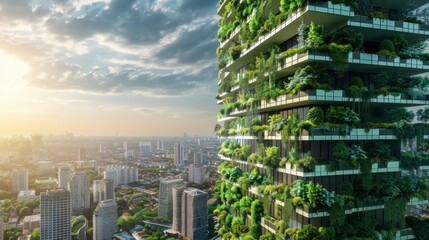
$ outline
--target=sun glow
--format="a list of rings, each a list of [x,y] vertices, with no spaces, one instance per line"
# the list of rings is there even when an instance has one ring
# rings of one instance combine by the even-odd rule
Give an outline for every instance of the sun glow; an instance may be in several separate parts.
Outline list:
[[[0,106],[7,104],[9,105],[15,99],[19,96],[22,96],[22,91],[25,86],[24,76],[27,72],[29,70],[28,65],[15,57],[5,52],[0,49]]]

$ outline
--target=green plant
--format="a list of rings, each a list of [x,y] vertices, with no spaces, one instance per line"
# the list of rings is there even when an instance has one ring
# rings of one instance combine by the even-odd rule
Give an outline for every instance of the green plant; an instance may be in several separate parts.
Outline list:
[[[337,124],[346,124],[349,126],[353,126],[357,125],[360,121],[359,115],[349,108],[342,106],[330,106],[327,111],[326,116],[326,118],[327,122]]]
[[[397,34],[393,34],[390,39],[392,42],[394,46],[396,54],[397,53],[399,53],[408,48],[408,40],[406,39],[404,34],[399,34],[399,33]]]
[[[344,142],[337,142],[334,148],[333,149],[332,156],[333,160],[335,160],[337,164],[341,162],[344,162],[348,160],[349,156],[349,152],[347,147]]]
[[[323,110],[319,107],[312,107],[309,111],[307,115],[307,121],[308,121],[312,122],[315,126],[322,124],[324,121],[324,115]]]
[[[388,39],[386,39],[381,42],[379,46],[379,50],[377,53],[377,54],[382,55],[388,57],[396,57],[397,55],[395,49],[395,47],[392,41]]]
[[[307,45],[312,46],[319,46],[325,43],[325,39],[327,36],[327,31],[325,30],[323,25],[318,25],[313,22],[311,22],[309,26],[309,28],[307,40]]]
[[[361,49],[363,45],[363,36],[362,34],[351,29],[344,28],[334,33],[332,37],[331,42],[341,45],[349,45],[353,48],[351,49],[356,51]]]

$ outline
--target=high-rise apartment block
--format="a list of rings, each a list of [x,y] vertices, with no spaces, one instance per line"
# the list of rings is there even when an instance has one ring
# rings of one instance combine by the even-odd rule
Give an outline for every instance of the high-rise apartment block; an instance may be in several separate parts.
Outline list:
[[[166,218],[171,220],[172,219],[173,211],[173,204],[172,191],[173,187],[185,186],[184,185],[184,183],[182,179],[171,179],[167,180],[162,180],[160,181],[159,192],[159,203],[158,216],[161,217]]]
[[[203,183],[205,181],[206,169],[205,167],[198,164],[190,164],[188,168],[188,178],[189,182],[199,183]]]
[[[198,189],[189,188],[183,191],[181,205],[182,203],[181,214],[182,212],[181,229],[181,233],[186,236],[190,240],[204,240],[208,239],[208,204],[207,206],[208,195],[207,193]]]
[[[71,202],[73,215],[77,215],[82,214],[84,210],[90,208],[90,188],[89,179],[88,175],[84,172],[73,172],[70,176],[68,182],[68,189],[71,195]]]
[[[219,59],[218,104],[224,105],[218,113],[217,133],[223,143],[218,156],[225,161],[218,167],[223,179],[216,183],[222,202],[218,207],[220,231],[224,237],[237,238],[248,235],[255,239],[304,239],[312,232],[312,239],[342,239],[365,238],[378,239],[384,232],[394,230],[392,239],[407,239],[413,237],[405,223],[406,207],[422,201],[428,203],[426,194],[421,201],[413,197],[426,187],[414,188],[422,183],[401,173],[429,164],[421,159],[427,159],[428,129],[427,113],[418,110],[416,119],[408,107],[428,107],[429,96],[426,86],[427,79],[419,75],[429,72],[429,60],[426,43],[429,38],[429,26],[426,18],[417,16],[419,7],[429,9],[428,0],[405,1],[395,0],[383,1],[349,0],[331,1],[324,0],[304,1],[261,0],[256,1],[220,0],[217,11],[220,16],[218,36],[220,44],[217,53]],[[232,219],[233,224],[250,231],[239,231],[224,219]],[[401,149],[404,143],[413,146]],[[240,211],[235,207],[239,203]]]
[[[93,240],[110,240],[117,231],[117,217],[118,219],[117,210],[117,205],[114,200],[110,199],[111,200],[104,200],[99,202],[93,214]]]
[[[185,189],[185,185],[180,185],[182,186],[173,187],[172,190],[173,211],[172,220],[172,229],[178,232],[180,232],[182,227],[182,196]]]
[[[78,153],[78,161],[83,161],[87,160],[87,149],[80,147],[79,146]]]
[[[58,180],[57,178],[58,183],[58,187],[60,188],[67,189],[68,185],[68,180],[72,172],[70,167],[64,166],[58,168]]]
[[[104,172],[104,179],[112,179],[115,187],[119,185],[126,185],[133,182],[137,182],[139,177],[138,173],[138,169],[135,167],[116,165],[110,165],[108,166],[107,166]]]
[[[12,188],[14,192],[19,192],[21,191],[28,190],[28,171],[27,169],[24,169],[20,170],[16,170],[12,172]]]
[[[104,179],[100,180],[95,180],[93,183],[93,201],[96,202],[102,201],[104,200],[115,199],[115,190],[114,192],[115,187],[112,179]]]
[[[185,157],[185,153],[184,146],[181,144],[174,144],[174,162],[176,166],[180,166],[184,164]]]
[[[139,146],[140,154],[141,157],[149,157],[151,155],[152,151],[152,149],[151,142],[139,142]]]
[[[165,141],[161,140],[158,140],[157,143],[157,150],[165,150]]]
[[[56,190],[49,190],[46,192],[41,193],[40,208],[40,239],[54,239],[71,240],[71,226],[70,222],[71,212],[71,205],[70,192],[61,188]]]

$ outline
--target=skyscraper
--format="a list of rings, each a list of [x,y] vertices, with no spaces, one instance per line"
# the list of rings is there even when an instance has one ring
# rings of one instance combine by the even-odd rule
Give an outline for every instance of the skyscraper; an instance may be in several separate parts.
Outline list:
[[[184,183],[182,179],[172,179],[168,180],[162,180],[160,181],[159,192],[159,203],[158,216],[172,220],[173,201],[172,194],[172,189],[173,187],[184,186]]]
[[[70,176],[71,172],[71,168],[66,166],[63,166],[58,168],[58,186],[59,188],[68,189],[68,180]]]
[[[78,161],[83,161],[87,160],[87,150],[85,148],[81,147],[79,147],[78,152]]]
[[[174,162],[176,166],[180,166],[184,164],[185,153],[184,148],[181,144],[176,144],[178,143],[174,144]]]
[[[157,143],[157,150],[165,150],[165,142],[162,140],[158,140]]]
[[[151,142],[139,142],[140,154],[141,157],[149,157],[151,155],[152,151]]]
[[[104,172],[104,179],[112,179],[113,181],[114,187],[118,186],[123,184],[126,185],[132,182],[137,182],[139,177],[138,170],[136,167],[125,166],[119,165],[110,165],[108,166],[107,166]]]
[[[40,239],[58,239],[71,240],[71,226],[70,221],[71,213],[71,209],[70,192],[61,188],[56,190],[49,190],[46,192],[41,193],[40,208]]]
[[[189,182],[199,183],[203,183],[205,181],[205,177],[206,171],[205,167],[198,164],[191,164],[190,166],[189,164],[188,171],[189,173],[188,178]]]
[[[208,204],[207,206],[208,195],[207,193],[198,189],[190,188],[183,191],[182,198],[182,206],[181,210],[182,214],[181,233],[185,235],[189,240],[203,240],[208,239]]]
[[[217,212],[226,213],[228,219],[251,215],[251,220],[241,219],[250,231],[238,234],[232,231],[224,234],[237,236],[248,234],[258,240],[264,232],[264,239],[275,238],[287,239],[292,229],[297,239],[309,232],[318,233],[313,239],[372,238],[378,234],[368,228],[386,231],[396,228],[403,239],[411,235],[405,231],[405,208],[416,188],[398,188],[403,182],[416,183],[412,178],[401,176],[406,157],[423,154],[411,148],[408,153],[403,153],[400,145],[416,137],[418,147],[425,148],[428,131],[426,124],[414,124],[414,115],[405,107],[427,107],[429,94],[425,89],[419,97],[414,94],[426,80],[416,75],[429,72],[429,63],[425,49],[429,34],[428,25],[415,22],[419,17],[406,6],[408,2],[398,0],[312,1],[289,1],[275,0],[247,1],[221,0],[217,9],[220,16],[218,37],[220,45],[217,51],[219,62],[218,103],[223,105],[218,114],[217,134],[223,142],[218,156],[224,160],[219,169],[223,176],[217,183],[222,202]],[[250,208],[238,214],[233,207],[244,202]],[[427,4],[428,0],[417,0],[412,2],[416,8]],[[254,177],[264,179],[264,191],[260,191],[262,186]],[[241,195],[235,199],[229,197],[236,194]],[[420,163],[414,162],[417,169]],[[413,51],[417,46],[419,53]],[[396,192],[388,192],[394,188]]]
[[[73,172],[70,176],[68,182],[68,189],[71,195],[71,203],[73,215],[77,215],[82,214],[84,210],[90,208],[90,193],[89,178],[85,172]]]
[[[14,192],[19,192],[21,191],[28,190],[28,171],[27,169],[24,169],[20,170],[14,170],[12,173],[12,187]]]
[[[185,186],[181,186],[173,187],[172,190],[173,207],[172,224],[172,229],[176,231],[180,232],[182,227],[182,196],[184,189],[185,191]]]
[[[117,205],[114,200],[110,199],[111,200],[104,200],[98,203],[93,215],[93,240],[108,240],[112,239],[113,234],[117,232],[117,225],[116,225],[118,217],[117,214]]]
[[[97,202],[110,199],[115,199],[115,195],[113,181],[112,179],[104,179],[100,180],[95,180],[93,183],[93,202]]]

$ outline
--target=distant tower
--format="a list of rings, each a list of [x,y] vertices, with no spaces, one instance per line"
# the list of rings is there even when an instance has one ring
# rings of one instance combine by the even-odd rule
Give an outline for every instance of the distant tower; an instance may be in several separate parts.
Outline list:
[[[117,214],[117,205],[114,200],[110,199],[111,200],[106,200],[99,202],[93,214],[93,240],[110,240],[117,231],[117,225],[116,225],[118,217]]]
[[[104,179],[100,180],[95,180],[93,184],[93,202],[97,202],[105,200],[114,199],[115,199],[113,180],[111,179]]]
[[[86,173],[82,172],[75,172],[70,175],[68,182],[68,190],[70,191],[71,195],[71,199],[72,211],[74,215],[78,215],[83,213],[84,210],[89,208],[90,204],[89,179]]]
[[[185,156],[184,147],[180,144],[174,144],[174,162],[176,166],[180,166],[184,164],[184,160]]]
[[[123,151],[127,151],[128,149],[127,141],[123,141]]]
[[[188,169],[189,169],[188,180],[190,182],[199,183],[203,183],[205,180],[205,176],[206,172],[205,167],[202,166],[198,164],[191,164]]]
[[[139,142],[140,154],[141,157],[149,157],[151,155],[152,151],[151,143],[149,142]]]
[[[27,169],[23,169],[21,170],[17,170],[13,171],[12,176],[12,187],[14,192],[19,192],[24,190],[28,190],[28,171]]]
[[[87,160],[86,151],[86,149],[81,147],[79,147],[78,152],[78,161],[83,161]]]
[[[40,227],[41,231],[40,235],[40,239],[52,239],[71,240],[71,225],[70,223],[71,211],[70,192],[61,188],[56,190],[48,190],[47,192],[41,193],[40,208]]]
[[[62,167],[58,168],[58,178],[57,183],[58,181],[58,187],[60,188],[67,189],[68,187],[68,180],[70,176],[71,172],[71,171],[70,167]]]
[[[173,179],[169,180],[162,180],[160,181],[159,192],[159,203],[158,216],[172,220],[172,208],[173,207],[172,188],[175,187],[184,186],[184,183],[182,179]]]
[[[165,150],[165,142],[163,140],[159,140],[158,142],[157,140],[157,150]]]
[[[103,144],[99,144],[99,153],[104,153],[104,148]]]
[[[208,195],[207,193],[198,189],[191,188],[184,190],[182,197],[182,227],[181,233],[185,235],[190,240],[204,240],[208,239],[208,233],[207,235],[208,227],[208,204],[207,206]]]

